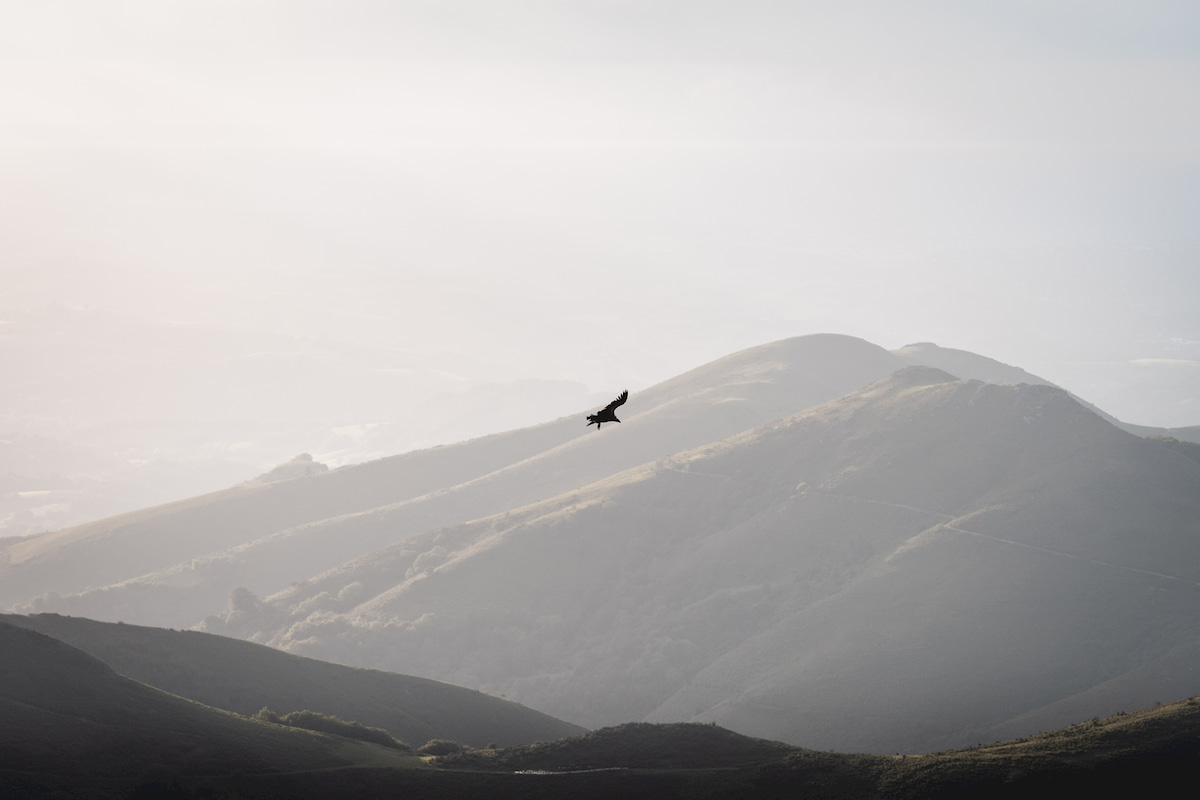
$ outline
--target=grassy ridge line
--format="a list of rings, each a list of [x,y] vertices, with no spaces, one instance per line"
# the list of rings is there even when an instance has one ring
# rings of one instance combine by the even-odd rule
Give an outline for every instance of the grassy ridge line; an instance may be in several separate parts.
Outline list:
[[[1113,789],[1124,786],[1132,790],[1173,790],[1173,783],[1192,772],[1200,751],[1200,700],[1193,698],[1147,709],[1097,718],[1061,729],[963,750],[890,758],[876,763],[881,796],[937,796],[968,787],[978,796],[1002,796],[1018,787],[1050,793],[1070,788],[1073,792],[1086,787]]]

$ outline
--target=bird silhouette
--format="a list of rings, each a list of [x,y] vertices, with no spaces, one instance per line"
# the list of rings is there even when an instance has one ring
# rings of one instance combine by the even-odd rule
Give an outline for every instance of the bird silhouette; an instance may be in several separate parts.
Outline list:
[[[615,409],[625,403],[628,398],[628,391],[625,390],[603,409],[597,413],[588,416],[588,426],[596,423],[598,430],[603,422],[621,422],[615,415]]]

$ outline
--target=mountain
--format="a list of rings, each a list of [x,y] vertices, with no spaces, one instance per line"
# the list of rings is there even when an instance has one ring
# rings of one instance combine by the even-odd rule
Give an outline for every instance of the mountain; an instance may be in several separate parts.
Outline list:
[[[627,470],[580,489],[512,511],[424,533],[206,622],[207,628],[321,658],[427,675],[501,694],[591,728],[627,720],[697,720],[806,746],[868,752],[920,752],[996,739],[995,731],[1034,732],[1016,720],[1054,721],[1053,705],[1078,696],[1070,720],[1120,710],[1104,686],[1200,641],[1195,623],[1200,607],[1200,464],[1166,445],[1120,431],[1054,387],[966,382],[934,368],[911,367],[845,397],[723,440]],[[1182,657],[1170,679],[1176,697],[1200,691],[1195,661]]]
[[[1050,384],[1034,375],[979,355],[922,342],[891,352],[850,336],[818,335],[789,339],[735,353],[634,395],[625,416],[635,427],[616,426],[603,437],[579,424],[585,414],[444,447],[431,448],[317,474],[320,464],[289,462],[261,478],[218,492],[21,540],[0,540],[0,607],[26,612],[51,612],[164,626],[190,627],[223,607],[234,588],[243,587],[262,597],[421,532],[513,509],[586,484],[626,468],[729,436],[843,395],[909,364],[933,364],[959,377],[1006,383]],[[1188,439],[1187,430],[1138,430]]]
[[[620,424],[589,431],[580,415],[453,445],[277,481],[263,481],[0,546],[0,601],[20,609],[208,629],[320,658],[444,680],[512,698],[587,727],[637,720],[703,720],[800,744],[888,752],[933,749],[1024,732],[1188,693],[1196,640],[1191,629],[1198,460],[1190,443],[1133,436],[1036,376],[975,354],[919,343],[892,353],[852,337],[825,335],[789,339],[737,353],[632,395]]]
[[[27,612],[49,611],[108,620],[188,627],[222,608],[233,589],[241,585],[260,597],[424,531],[514,509],[596,481],[621,470],[732,435],[845,394],[908,364],[906,360],[862,340],[834,334],[788,339],[737,353],[635,394],[623,409],[624,423],[598,432],[583,425],[584,414],[454,445],[423,450],[278,483],[255,483],[12,543],[0,542],[0,606]]]
[[[194,631],[176,631],[45,614],[36,616],[0,615],[0,622],[36,631],[62,641],[104,662],[120,675],[206,705],[250,717],[265,706],[279,714],[308,710],[382,729],[416,747],[432,739],[446,739],[477,747],[492,743],[503,746],[556,739],[580,733],[583,729],[505,700],[441,682],[373,670],[357,669],[296,656],[252,643]]]

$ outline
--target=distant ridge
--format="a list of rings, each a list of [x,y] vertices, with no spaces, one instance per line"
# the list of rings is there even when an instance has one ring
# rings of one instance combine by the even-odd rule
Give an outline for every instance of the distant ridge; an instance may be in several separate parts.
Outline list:
[[[911,344],[891,352],[911,362],[940,368],[960,378],[981,380],[991,383],[1044,385],[1061,388],[1046,380],[1021,369],[971,352],[950,348],[944,348],[929,342]],[[1162,428],[1133,424],[1119,420],[1082,398],[1071,393],[1072,398],[1082,405],[1118,427],[1139,436],[1168,436],[1188,442],[1200,443],[1200,426],[1177,428]]]
[[[184,564],[212,552],[241,545],[265,535],[305,523],[360,512],[413,497],[471,479],[560,442],[567,432],[566,422],[485,437],[462,444],[434,448],[274,483],[250,482],[212,493],[12,542],[0,539],[0,608],[46,592],[63,593],[125,581],[151,571]]]

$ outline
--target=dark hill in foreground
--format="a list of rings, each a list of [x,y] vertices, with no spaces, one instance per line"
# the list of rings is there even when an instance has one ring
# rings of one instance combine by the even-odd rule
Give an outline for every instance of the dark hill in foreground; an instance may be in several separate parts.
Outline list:
[[[852,755],[818,752],[742,736],[711,725],[624,725],[554,742],[444,756],[429,763],[388,748],[247,719],[178,698],[117,675],[100,662],[63,642],[0,622],[0,795],[8,798],[228,798],[284,800],[349,797],[365,800],[401,797],[442,798],[710,798],[838,797],[843,798],[1041,798],[1086,792],[1159,796],[1182,791],[1191,779],[1200,749],[1200,705],[1194,700],[1083,723],[1064,730],[968,750],[905,757]]]
[[[382,747],[251,720],[186,700],[120,676],[100,661],[56,639],[0,622],[0,795],[7,797],[94,797],[164,796],[183,781],[198,787],[222,778],[316,770],[335,770],[369,763],[414,765],[416,758]]]
[[[443,738],[478,747],[492,742],[502,746],[551,740],[582,732],[582,728],[497,697],[432,680],[367,669],[358,669],[296,656],[253,643],[192,631],[176,631],[45,614],[32,616],[0,615],[0,621],[52,636],[97,658],[121,675],[199,703],[249,716],[265,706],[280,714],[308,710],[382,729],[415,747],[431,739]]]
[[[1188,779],[1200,749],[1200,703],[1195,699],[1090,721],[1039,735],[967,749],[909,756],[881,756],[820,752],[742,736],[710,724],[626,724],[559,741],[492,751],[458,753],[437,758],[437,766],[459,770],[548,773],[542,778],[559,782],[566,796],[604,796],[598,789],[628,790],[644,779],[646,787],[684,797],[837,797],[846,798],[1053,797],[1103,790],[1105,794],[1141,794],[1176,793],[1180,781]]]

